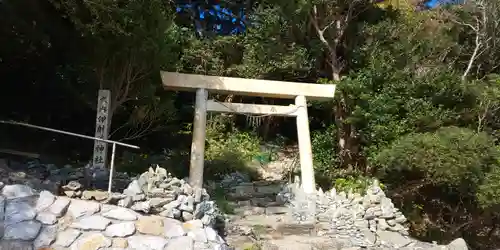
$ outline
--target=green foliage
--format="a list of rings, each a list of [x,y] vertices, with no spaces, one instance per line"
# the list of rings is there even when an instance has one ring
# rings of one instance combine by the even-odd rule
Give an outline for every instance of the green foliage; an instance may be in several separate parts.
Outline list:
[[[332,125],[327,128],[323,130],[317,130],[312,133],[311,137],[311,141],[313,153],[313,160],[315,172],[320,186],[328,187],[332,185],[332,180],[339,175],[337,165],[338,167],[338,161],[336,149],[336,139],[335,127]]]
[[[339,193],[339,191],[348,192],[352,192],[362,194],[364,194],[369,187],[373,184],[374,179],[369,177],[363,176],[348,176],[345,178],[339,178],[335,179],[334,186]],[[381,183],[379,183],[380,188],[385,189],[385,185]]]
[[[261,152],[260,146],[261,142],[259,138],[251,133],[239,131],[229,126],[228,119],[223,116],[213,116],[213,118],[209,120],[207,125],[206,144],[205,158],[207,162],[206,172],[211,176],[218,178],[220,178],[227,174],[237,171],[248,174],[253,178],[258,177],[257,170],[249,166],[249,164],[255,156],[258,156]]]
[[[403,182],[407,177],[414,180],[420,178],[430,185],[446,185],[452,187],[462,188],[466,195],[473,195],[478,185],[482,182],[484,175],[493,169],[500,166],[498,160],[499,153],[490,137],[483,133],[476,133],[468,129],[453,127],[442,128],[433,133],[413,134],[405,136],[395,141],[392,145],[387,148],[382,150],[374,159],[374,164],[380,167],[381,174],[387,179],[391,179],[391,183],[398,183],[398,179]]]
[[[470,113],[464,113],[464,109],[471,111],[476,108],[477,93],[472,90],[473,83],[459,81],[459,76],[453,72],[440,69],[429,69],[424,76],[416,76],[412,73],[399,71],[391,73],[397,65],[387,65],[382,58],[378,64],[345,78],[338,87],[351,97],[353,111],[347,122],[354,124],[362,133],[366,156],[370,157],[381,148],[401,136],[414,131],[420,132],[431,131],[443,126],[470,124],[474,123]],[[385,64],[388,69],[379,68]]]
[[[224,123],[224,119],[221,115],[208,121],[206,138],[207,146],[205,156],[207,160],[213,160],[221,157],[228,152],[236,152],[241,156],[243,160],[248,161],[252,160],[252,158],[260,153],[260,139],[257,137],[247,132],[243,132],[236,130],[228,129],[228,124]]]
[[[426,239],[439,239],[444,241],[456,237],[458,232],[468,232],[462,234],[478,247],[491,247],[484,236],[480,236],[480,231],[484,230],[486,221],[491,220],[488,210],[481,210],[480,206],[484,208],[497,206],[500,199],[498,188],[500,161],[500,153],[491,136],[483,132],[478,133],[466,128],[450,127],[443,127],[434,132],[422,133],[412,133],[396,140],[391,144],[381,150],[372,160],[372,164],[378,168],[381,179],[388,184],[388,189],[394,200],[410,217],[414,235]]]
[[[497,207],[500,203],[500,166],[500,158],[497,159],[498,162],[497,167],[492,169],[491,171],[485,174],[483,183],[479,187],[477,196],[479,202],[483,208]],[[496,149],[500,152],[500,148]]]

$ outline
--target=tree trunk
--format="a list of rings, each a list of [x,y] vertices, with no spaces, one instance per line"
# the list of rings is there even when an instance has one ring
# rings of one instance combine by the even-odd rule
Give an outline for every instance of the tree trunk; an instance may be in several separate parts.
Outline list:
[[[339,153],[340,167],[349,173],[353,172],[355,170],[360,170],[364,171],[364,169],[360,169],[365,164],[362,164],[363,160],[360,154],[360,146],[359,141],[356,135],[356,131],[354,125],[347,122],[347,120],[350,115],[350,109],[348,105],[348,97],[344,92],[340,91],[338,92],[339,98],[335,101],[334,112],[335,120],[337,128],[337,141]],[[338,68],[332,63],[332,78],[335,82],[339,82],[341,80]]]

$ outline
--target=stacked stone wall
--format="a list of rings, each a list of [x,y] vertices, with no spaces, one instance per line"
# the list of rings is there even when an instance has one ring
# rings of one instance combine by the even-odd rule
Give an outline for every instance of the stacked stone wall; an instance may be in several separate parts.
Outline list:
[[[225,242],[212,227],[206,226],[199,218],[185,221],[159,216],[146,216],[130,209],[118,206],[64,197],[58,197],[47,191],[38,192],[25,185],[16,184],[2,187],[0,199],[0,217],[2,232],[0,243],[0,249],[4,250],[59,249],[87,250],[94,249],[176,250],[183,249],[227,249]]]

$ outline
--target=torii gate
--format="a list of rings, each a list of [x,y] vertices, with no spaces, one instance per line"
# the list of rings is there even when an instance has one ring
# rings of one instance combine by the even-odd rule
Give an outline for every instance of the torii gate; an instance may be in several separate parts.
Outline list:
[[[161,72],[162,81],[165,89],[180,91],[196,91],[195,112],[193,126],[193,139],[191,148],[189,182],[194,188],[201,188],[203,183],[204,155],[206,128],[206,119],[207,111],[252,114],[261,114],[296,117],[301,171],[301,184],[306,193],[312,193],[316,192],[315,183],[307,106],[307,98],[313,100],[330,100],[334,98],[335,85],[317,84],[290,82],[226,77],[186,74],[169,72]],[[241,95],[289,99],[295,99],[295,105],[286,106],[233,103],[219,103],[208,99],[208,91],[216,93],[224,93]]]

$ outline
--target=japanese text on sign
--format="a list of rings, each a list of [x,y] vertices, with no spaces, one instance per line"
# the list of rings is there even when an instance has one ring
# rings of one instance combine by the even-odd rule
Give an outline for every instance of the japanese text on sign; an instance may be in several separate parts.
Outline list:
[[[110,90],[99,90],[96,118],[96,122],[95,137],[103,139],[107,139],[108,135],[108,120],[109,112],[110,94]],[[94,166],[103,167],[105,166],[107,157],[107,143],[96,141],[94,142],[93,163]]]

